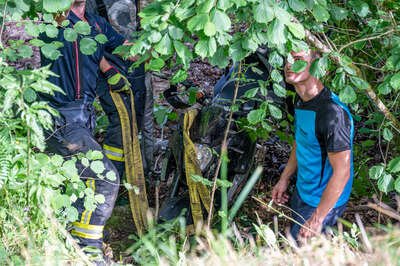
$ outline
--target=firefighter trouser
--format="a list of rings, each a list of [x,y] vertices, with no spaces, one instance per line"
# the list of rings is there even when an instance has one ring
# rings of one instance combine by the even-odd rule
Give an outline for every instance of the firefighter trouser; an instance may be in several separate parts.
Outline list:
[[[109,123],[104,140],[103,148],[106,155],[114,164],[122,178],[125,170],[123,144],[121,130],[122,132],[121,121],[118,112],[117,107],[113,101],[112,97],[111,97],[108,85],[105,79],[100,75],[97,84],[96,92],[99,97],[101,105],[108,118]],[[143,65],[131,72],[127,77],[132,86],[131,88],[134,94],[137,126],[140,129],[143,122],[143,117],[146,91],[144,67]],[[125,93],[120,93],[126,108],[129,114],[130,121],[132,121],[132,114],[129,94]],[[117,66],[116,66],[122,74],[126,74],[124,70]]]
[[[102,248],[103,232],[104,225],[111,215],[118,192],[119,188],[119,176],[115,166],[105,155],[102,160],[105,168],[104,175],[110,171],[115,172],[117,177],[115,181],[106,180],[97,178],[97,175],[89,168],[84,167],[78,160],[77,167],[81,177],[88,187],[92,188],[96,194],[102,194],[105,198],[105,202],[98,205],[94,211],[85,210],[83,203],[83,199],[79,199],[74,206],[78,209],[79,215],[79,220],[73,223],[73,227],[71,234],[78,239],[81,246],[93,246],[98,248]],[[80,153],[85,153],[91,150],[103,151],[101,146],[97,143],[93,135],[93,130],[95,126],[95,117],[92,105],[84,104],[79,101],[75,101],[62,108],[57,108],[61,117],[56,117],[54,131],[47,135],[47,147],[48,151],[59,154],[65,157]]]

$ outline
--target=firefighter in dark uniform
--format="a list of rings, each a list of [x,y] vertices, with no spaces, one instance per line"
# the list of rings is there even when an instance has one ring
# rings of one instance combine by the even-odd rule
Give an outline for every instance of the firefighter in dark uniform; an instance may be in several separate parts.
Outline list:
[[[46,42],[56,41],[63,42],[63,47],[59,49],[62,55],[54,61],[42,57],[42,66],[50,65],[50,70],[58,75],[50,77],[49,81],[61,88],[63,92],[57,92],[53,95],[43,95],[44,100],[48,101],[49,105],[59,111],[60,116],[54,118],[55,130],[49,133],[47,146],[49,151],[60,154],[66,157],[82,152],[84,153],[90,150],[95,150],[103,152],[102,148],[96,141],[93,135],[95,124],[95,117],[92,103],[96,95],[96,80],[101,69],[108,81],[113,80],[108,86],[109,90],[120,91],[129,89],[130,85],[125,77],[108,64],[104,57],[105,50],[110,52],[127,41],[124,37],[116,32],[109,23],[99,16],[85,12],[85,0],[75,0],[67,17],[70,22],[69,28],[81,20],[87,21],[91,28],[90,37],[93,37],[101,33],[107,36],[108,41],[104,44],[98,43],[96,51],[90,55],[82,54],[79,48],[80,37],[74,42],[69,42],[64,39],[62,27],[57,37],[52,39],[41,37]],[[106,222],[111,215],[119,188],[119,178],[118,171],[106,155],[102,158],[105,168],[104,175],[111,171],[116,173],[116,180],[101,179],[89,168],[77,163],[78,169],[87,186],[92,188],[96,194],[103,194],[106,202],[98,205],[94,212],[85,210],[82,199],[75,202],[79,213],[79,220],[73,223],[72,235],[79,240],[79,244],[83,247],[89,246],[102,249],[103,229]]]

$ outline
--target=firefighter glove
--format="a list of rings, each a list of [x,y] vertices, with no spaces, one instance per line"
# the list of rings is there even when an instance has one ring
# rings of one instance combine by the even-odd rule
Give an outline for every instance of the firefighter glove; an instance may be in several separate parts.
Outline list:
[[[129,92],[131,85],[126,77],[119,72],[115,67],[110,67],[104,74],[110,89],[113,92]]]

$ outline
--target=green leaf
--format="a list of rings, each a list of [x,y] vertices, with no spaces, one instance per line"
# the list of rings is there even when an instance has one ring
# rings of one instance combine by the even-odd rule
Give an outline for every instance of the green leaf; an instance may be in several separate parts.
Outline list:
[[[223,68],[225,68],[229,63],[229,53],[227,48],[225,47],[223,47],[219,46],[215,54],[209,59],[209,61],[212,65],[217,66],[222,69]]]
[[[390,80],[390,85],[391,85],[393,89],[398,90],[400,89],[400,72],[392,76],[392,78]]]
[[[210,21],[205,24],[204,31],[205,35],[211,37],[215,35],[216,33],[216,28],[215,24]]]
[[[350,2],[349,0],[350,7],[351,5],[354,10],[354,13],[361,17],[366,17],[369,13],[370,12],[369,7],[367,3],[361,0],[351,0]]]
[[[88,159],[87,158],[83,158],[82,157],[81,162],[84,167],[89,167],[90,163]]]
[[[383,138],[387,141],[389,142],[390,141],[393,139],[393,134],[390,129],[386,128],[384,128],[383,133]]]
[[[339,89],[343,88],[345,84],[346,76],[344,72],[341,72],[336,74],[332,81],[332,87],[338,89]]]
[[[165,61],[160,58],[154,58],[148,63],[147,67],[147,70],[158,71],[160,71],[165,65]]]
[[[100,160],[104,158],[104,156],[102,152],[98,150],[91,150],[86,153],[86,157],[90,160]]]
[[[48,12],[51,13],[55,13],[69,9],[72,3],[72,0],[64,0],[60,1],[56,0],[43,0],[43,9]]]
[[[370,179],[376,180],[380,178],[383,175],[384,171],[384,167],[381,165],[377,165],[372,167],[369,169],[369,175]]]
[[[91,55],[96,52],[97,48],[97,43],[93,39],[84,37],[86,38],[82,38],[79,43],[79,47],[81,52],[86,55]]]
[[[209,18],[208,14],[198,14],[190,19],[187,23],[187,27],[189,31],[193,33],[193,32],[203,30],[206,24],[209,20]]]
[[[308,64],[306,61],[302,60],[296,60],[292,66],[290,67],[291,71],[296,72],[294,73],[299,73],[305,70]]]
[[[388,163],[388,171],[392,173],[395,173],[400,172],[400,157],[397,157],[393,159]]]
[[[159,54],[164,55],[168,55],[172,53],[172,44],[170,38],[168,34],[165,34],[160,41],[154,48]]]
[[[346,85],[344,89],[340,91],[339,96],[341,100],[342,101],[347,104],[355,102],[357,98],[357,96],[354,90],[351,86],[347,85]]]
[[[95,39],[98,43],[103,44],[107,43],[108,41],[108,37],[107,39],[106,35],[102,34],[99,34],[95,36]]]
[[[304,1],[298,0],[290,0],[288,1],[290,8],[294,11],[299,12],[303,12],[306,8],[306,3],[305,5]]]
[[[180,83],[186,80],[188,76],[187,71],[186,71],[182,69],[181,69],[177,71],[174,75],[171,80],[171,84],[174,85],[178,83]]]
[[[22,57],[23,58],[28,58],[32,57],[33,53],[33,51],[31,47],[27,45],[21,45],[18,49],[18,55]]]
[[[186,46],[182,43],[178,41],[174,41],[174,46],[177,54],[181,59],[183,63],[186,68],[189,66],[189,63],[193,56],[192,57],[192,52],[189,50],[187,46]]]
[[[383,192],[386,193],[387,193],[393,190],[394,181],[392,175],[390,174],[384,174],[384,175],[380,177],[377,183],[378,185],[378,189]]]
[[[277,83],[281,82],[283,79],[282,75],[281,75],[280,71],[279,71],[275,69],[272,70],[270,75],[272,80]]]
[[[283,59],[281,55],[279,55],[279,53],[275,51],[273,51],[269,56],[268,63],[275,68],[280,68],[283,64]]]
[[[148,38],[151,43],[157,43],[161,40],[162,36],[160,32],[158,31],[152,31],[150,34],[150,36]]]
[[[341,21],[347,18],[349,11],[344,8],[334,5],[330,8],[330,11],[333,19],[338,20],[336,21]]]
[[[317,21],[321,22],[325,22],[329,19],[330,15],[326,8],[323,6],[319,4],[317,4],[313,6],[313,10],[312,11],[313,15]]]
[[[269,111],[273,117],[277,119],[281,119],[282,117],[282,111],[277,107],[272,104],[268,104],[268,107]]]
[[[259,123],[265,119],[266,115],[265,110],[261,109],[257,109],[255,110],[251,110],[247,115],[247,119],[250,124],[254,125],[258,123]]]
[[[103,161],[97,160],[92,162],[91,161],[90,168],[94,173],[99,174],[103,173],[105,169],[105,167]]]
[[[303,25],[299,23],[291,23],[287,24],[289,30],[296,38],[300,39],[304,39],[305,35],[305,31]]]
[[[396,192],[400,194],[400,177],[398,177],[395,182],[394,185],[394,189],[395,187]]]
[[[42,46],[41,49],[42,54],[47,58],[52,60],[56,60],[61,54],[59,50],[57,50],[55,46],[52,44],[46,44]]]
[[[175,40],[181,40],[183,38],[184,34],[183,30],[173,25],[172,25],[168,27],[168,31],[171,38]],[[161,34],[160,37],[161,39]]]
[[[46,26],[46,35],[50,38],[56,38],[58,35],[58,31],[57,27],[51,24]]]
[[[209,13],[214,6],[214,0],[205,0],[201,2],[203,3],[201,4],[200,4],[198,9],[198,13]]]
[[[24,90],[23,96],[24,100],[28,103],[31,103],[35,101],[37,97],[37,96],[36,92],[32,89],[30,88],[28,88]]]
[[[70,28],[66,28],[63,33],[64,37],[65,40],[71,42],[73,42],[77,40],[78,35],[74,29]]]
[[[392,92],[392,88],[391,86],[388,82],[384,82],[382,83],[377,87],[379,94],[383,95],[387,95],[391,93]]]
[[[245,92],[244,97],[248,98],[252,98],[255,97],[255,96],[259,90],[259,88],[255,88],[248,90]]]
[[[95,200],[98,204],[102,204],[105,203],[105,196],[102,194],[96,194],[95,196]]]
[[[256,21],[259,23],[264,23],[266,24],[270,22],[274,19],[275,15],[274,14],[273,8],[270,4],[268,0],[260,0],[259,4],[255,6],[254,6],[253,10],[254,16],[255,21]]]
[[[324,57],[315,59],[312,63],[310,67],[310,74],[318,78],[322,78],[326,75],[328,66],[328,57],[326,56]]]
[[[273,90],[276,96],[281,97],[286,97],[286,93],[287,93],[286,89],[279,84],[278,83],[274,83],[273,86]]]
[[[208,53],[208,40],[201,40],[196,44],[195,49],[196,54],[203,58],[207,57]]]
[[[280,45],[286,43],[287,40],[284,32],[285,28],[284,24],[279,21],[280,20],[274,19],[273,22],[268,25],[267,34],[267,38],[269,42],[273,44]]]
[[[216,28],[217,31],[220,32],[229,31],[231,27],[231,21],[227,14],[219,10],[216,10],[212,17],[211,21],[215,24]]]
[[[57,167],[61,167],[64,161],[63,157],[61,155],[55,154],[57,155],[53,155],[51,158],[51,161],[54,166]]]
[[[111,181],[116,181],[117,177],[116,173],[113,171],[108,171],[106,175],[106,178]]]
[[[215,53],[217,49],[217,46],[216,41],[214,37],[213,37],[209,39],[208,44],[208,56],[213,56]]]
[[[364,80],[360,78],[355,76],[351,76],[350,79],[350,80],[354,85],[355,86],[360,89],[363,90],[368,89],[369,87],[369,83]]]
[[[89,35],[91,33],[91,29],[88,23],[83,21],[78,21],[74,26],[75,31],[79,34],[85,35]]]

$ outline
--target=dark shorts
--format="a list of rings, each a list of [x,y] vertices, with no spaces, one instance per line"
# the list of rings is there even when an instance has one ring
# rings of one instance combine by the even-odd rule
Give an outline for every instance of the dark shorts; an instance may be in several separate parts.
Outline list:
[[[293,211],[292,218],[298,222],[298,223],[303,224],[311,217],[316,208],[308,205],[301,199],[296,189],[291,198],[290,205]],[[337,220],[343,213],[345,209],[347,204],[334,208],[330,211],[326,217],[323,222],[322,232],[325,232],[326,228],[336,225]],[[297,241],[297,237],[300,230],[300,226],[296,223],[292,222],[290,233]]]

